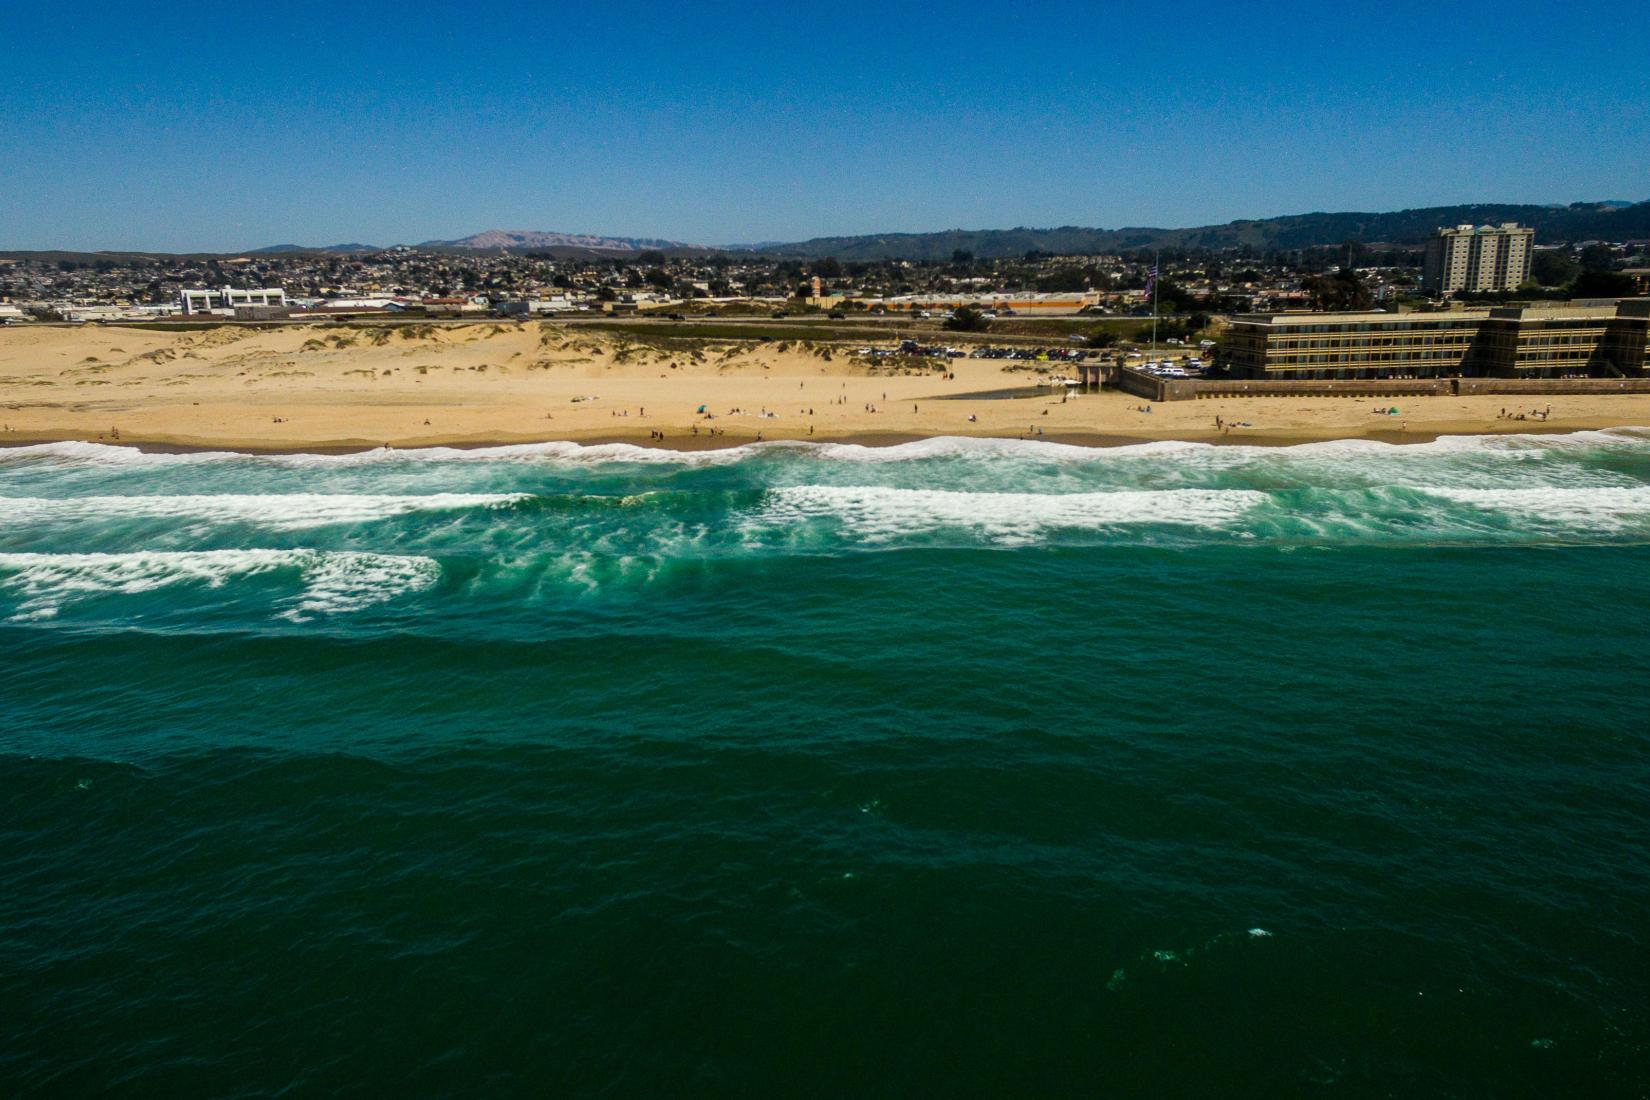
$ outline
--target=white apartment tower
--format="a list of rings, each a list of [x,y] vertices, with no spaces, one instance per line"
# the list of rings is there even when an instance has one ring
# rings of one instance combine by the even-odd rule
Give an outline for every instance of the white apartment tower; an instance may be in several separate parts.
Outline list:
[[[1454,228],[1441,228],[1426,246],[1423,287],[1436,293],[1449,294],[1459,292],[1497,292],[1517,289],[1530,274],[1534,230],[1511,222],[1497,226],[1460,225]]]

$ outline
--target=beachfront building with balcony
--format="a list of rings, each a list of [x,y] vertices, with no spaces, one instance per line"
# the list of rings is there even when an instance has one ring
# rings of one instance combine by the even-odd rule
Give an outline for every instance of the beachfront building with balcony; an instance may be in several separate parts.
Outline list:
[[[1230,377],[1248,379],[1392,379],[1458,377],[1650,377],[1650,298],[1603,302],[1572,303],[1419,313],[1294,313],[1237,315],[1222,336],[1217,365]]]
[[[180,306],[184,314],[223,313],[232,314],[236,307],[263,307],[284,308],[288,304],[283,288],[224,288],[186,288],[179,291]]]

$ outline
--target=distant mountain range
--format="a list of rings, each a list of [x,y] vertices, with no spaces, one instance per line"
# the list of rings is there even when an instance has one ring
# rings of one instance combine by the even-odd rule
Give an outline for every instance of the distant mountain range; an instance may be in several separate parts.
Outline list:
[[[1478,204],[1421,208],[1392,212],[1320,212],[1186,228],[1132,227],[1116,229],[1077,227],[992,229],[822,237],[791,243],[772,242],[716,248],[669,240],[521,230],[490,230],[453,240],[428,240],[415,247],[425,250],[464,252],[545,252],[560,256],[619,256],[653,250],[672,253],[740,252],[805,259],[832,256],[843,261],[908,260],[949,260],[956,251],[968,252],[980,259],[1010,258],[1034,251],[1052,254],[1102,254],[1153,249],[1214,251],[1247,247],[1259,252],[1336,246],[1352,240],[1374,245],[1419,246],[1439,227],[1512,221],[1535,228],[1537,244],[1596,240],[1614,242],[1650,239],[1650,202],[1613,200],[1562,205]],[[269,255],[303,252],[354,253],[382,251],[378,246],[356,242],[317,247],[281,244],[226,255]],[[0,251],[2,257],[45,259],[112,259],[161,254],[125,252]]]
[[[360,243],[344,243],[317,247],[292,244],[283,244],[268,246],[252,250],[246,255],[287,253],[312,251],[321,252],[350,253],[359,252],[375,252],[383,250],[378,246]]]
[[[1534,227],[1537,243],[1650,239],[1650,202],[1630,203],[1611,201],[1552,206],[1517,204],[1479,204],[1422,208],[1386,213],[1312,213],[1180,229],[1136,227],[1109,230],[1070,226],[1045,229],[969,230],[818,238],[790,244],[760,246],[759,252],[808,258],[832,256],[844,261],[893,259],[946,260],[956,251],[966,251],[981,259],[1007,258],[1033,251],[1055,254],[1095,254],[1147,249],[1217,250],[1246,247],[1262,251],[1339,245],[1350,240],[1397,245],[1420,245],[1440,226],[1510,222]]]
[[[1332,246],[1351,241],[1419,246],[1437,227],[1514,221],[1535,228],[1537,242],[1650,239],[1650,203],[1612,200],[1567,205],[1479,204],[1420,208],[1395,212],[1312,213],[1188,228],[1131,227],[1118,229],[1076,227],[969,230],[814,238],[799,242],[727,246],[723,250],[805,258],[833,256],[843,261],[896,259],[947,260],[958,250],[982,259],[1008,258],[1034,251],[1056,254],[1095,254],[1147,249],[1216,250],[1246,247],[1260,251]],[[646,251],[711,251],[679,241],[518,230],[491,230],[455,240],[428,240],[417,247],[429,249],[623,253]]]
[[[454,240],[433,240],[424,242],[417,247],[477,250],[504,250],[514,252],[559,249],[579,249],[618,252],[636,252],[650,250],[669,250],[696,249],[700,247],[682,242],[649,238],[635,238],[523,230],[499,230],[495,229]]]

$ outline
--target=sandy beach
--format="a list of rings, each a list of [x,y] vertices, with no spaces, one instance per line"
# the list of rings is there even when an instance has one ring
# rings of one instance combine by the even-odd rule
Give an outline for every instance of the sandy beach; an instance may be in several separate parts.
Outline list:
[[[962,358],[933,368],[889,369],[853,357],[850,346],[780,341],[650,340],[575,326],[483,322],[459,325],[225,327],[183,332],[127,327],[19,326],[0,330],[0,444],[69,440],[244,450],[311,450],[511,443],[564,440],[702,448],[778,439],[851,440],[873,443],[942,435],[1042,438],[1099,445],[1160,439],[1279,444],[1337,438],[1419,441],[1447,434],[1573,430],[1650,424],[1650,395],[1559,397],[1545,420],[1502,417],[1547,408],[1547,398],[1419,397],[1380,402],[1351,398],[1236,398],[1155,404],[1118,392],[1003,397],[1002,391],[1026,391],[1038,378],[1024,363]]]

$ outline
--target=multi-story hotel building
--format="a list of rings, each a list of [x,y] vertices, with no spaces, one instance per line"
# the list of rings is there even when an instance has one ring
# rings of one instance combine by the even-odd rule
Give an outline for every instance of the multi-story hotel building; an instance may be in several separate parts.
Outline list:
[[[1551,378],[1578,377],[1638,377],[1650,375],[1650,299],[1628,299],[1617,303],[1519,307],[1428,313],[1295,313],[1236,316],[1222,337],[1217,362],[1231,377],[1251,379],[1375,379],[1468,376]]]
[[[1500,227],[1461,225],[1454,228],[1441,228],[1427,244],[1422,278],[1424,288],[1435,293],[1450,294],[1462,291],[1477,292],[1497,292],[1517,289],[1531,273],[1534,229],[1504,222]]]

